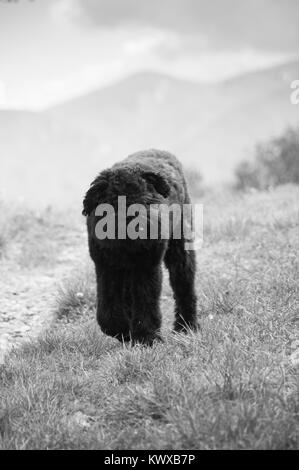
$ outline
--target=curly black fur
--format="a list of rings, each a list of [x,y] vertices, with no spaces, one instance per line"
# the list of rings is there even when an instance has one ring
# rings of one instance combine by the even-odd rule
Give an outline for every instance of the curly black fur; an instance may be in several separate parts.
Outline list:
[[[163,260],[168,269],[175,300],[175,319],[174,330],[179,331],[197,328],[196,311],[196,298],[194,283],[196,264],[194,251],[186,251],[184,238],[179,239],[133,240],[99,240],[95,234],[95,227],[99,218],[95,214],[96,206],[101,203],[108,203],[116,208],[118,196],[126,196],[128,205],[135,203],[142,204],[147,207],[151,204],[169,204],[176,203],[181,205],[191,203],[181,164],[174,156],[167,152],[156,150],[149,150],[135,153],[101,173],[92,183],[83,201],[83,214],[87,216],[87,224],[90,255],[95,264],[97,280],[97,320],[103,332],[122,340],[152,344],[153,340],[160,338],[159,333],[161,318],[159,303],[162,284],[162,264]]]

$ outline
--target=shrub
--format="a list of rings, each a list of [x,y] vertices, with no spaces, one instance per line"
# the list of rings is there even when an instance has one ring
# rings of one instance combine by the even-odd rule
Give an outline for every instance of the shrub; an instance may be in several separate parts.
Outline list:
[[[204,191],[203,190],[203,179],[201,173],[195,168],[186,168],[185,167],[184,172],[190,191],[191,195],[195,198],[199,198],[199,197],[203,196]]]
[[[254,162],[242,161],[235,171],[237,189],[243,189],[251,187],[259,189],[265,189],[282,184],[291,183],[299,184],[299,129],[294,129],[288,128],[282,135],[267,142],[257,145]]]

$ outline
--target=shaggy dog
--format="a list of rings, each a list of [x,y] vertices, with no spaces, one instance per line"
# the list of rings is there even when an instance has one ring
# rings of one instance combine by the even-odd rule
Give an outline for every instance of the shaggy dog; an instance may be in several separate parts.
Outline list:
[[[154,339],[160,339],[159,331],[161,324],[161,316],[159,304],[162,284],[162,264],[163,260],[169,272],[170,282],[174,293],[175,303],[175,331],[184,331],[197,328],[196,311],[196,296],[194,286],[196,264],[194,251],[186,251],[185,246],[186,238],[175,239],[172,232],[167,239],[163,239],[160,229],[157,239],[129,239],[119,235],[114,239],[99,239],[96,232],[97,223],[102,220],[96,209],[99,205],[110,204],[116,211],[116,230],[119,223],[117,205],[119,196],[126,196],[126,208],[133,204],[141,204],[149,210],[150,205],[177,203],[181,208],[185,204],[190,204],[190,198],[180,162],[168,152],[157,150],[149,150],[135,153],[99,174],[86,193],[83,203],[84,208],[82,213],[87,216],[87,226],[90,255],[95,264],[97,283],[97,320],[103,332],[120,340],[138,342],[151,345]],[[126,215],[126,225],[133,218]],[[182,226],[187,222],[181,221]]]

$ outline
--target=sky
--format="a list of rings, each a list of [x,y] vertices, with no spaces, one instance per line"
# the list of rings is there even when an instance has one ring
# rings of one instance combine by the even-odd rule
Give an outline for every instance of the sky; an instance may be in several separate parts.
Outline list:
[[[249,71],[268,67],[299,56],[299,0],[92,0],[0,0],[0,108],[43,109],[72,97],[109,84],[133,73],[146,70],[166,73],[176,77],[197,81],[216,82]]]

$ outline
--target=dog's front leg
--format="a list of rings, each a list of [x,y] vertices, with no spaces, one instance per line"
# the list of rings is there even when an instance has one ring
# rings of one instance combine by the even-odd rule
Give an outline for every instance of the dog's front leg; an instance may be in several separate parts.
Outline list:
[[[143,344],[152,345],[154,340],[162,340],[159,333],[161,324],[161,315],[159,303],[162,285],[162,273],[161,266],[159,265],[152,268],[136,270],[132,276],[133,285],[132,286],[132,314],[130,328],[131,337],[133,342],[134,343],[138,342]]]
[[[129,322],[129,318],[126,316],[127,304],[128,303],[124,294],[125,274],[124,270],[117,270],[108,266],[102,267],[96,266],[97,278],[97,321],[103,332],[108,335],[116,338],[121,341],[128,341],[131,339]]]

